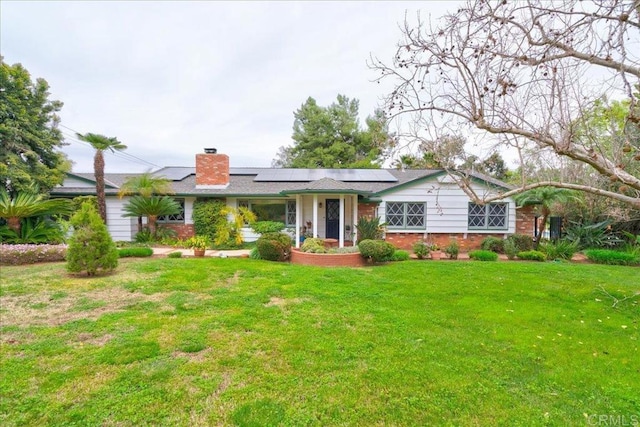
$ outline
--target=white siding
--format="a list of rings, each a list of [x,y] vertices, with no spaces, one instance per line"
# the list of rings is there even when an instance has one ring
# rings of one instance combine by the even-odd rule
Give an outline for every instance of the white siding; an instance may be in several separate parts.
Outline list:
[[[62,187],[69,187],[76,188],[74,187],[89,188],[95,188],[95,183],[88,182],[84,180],[75,177],[67,176],[66,176],[63,182]]]
[[[185,200],[184,207],[185,211],[184,214],[185,224],[193,224],[193,206],[195,201],[195,197],[186,197]]]
[[[509,234],[515,233],[515,222],[516,216],[515,203],[511,198],[503,201],[509,204],[508,215],[508,228],[504,230],[479,230],[475,229],[469,230],[468,225],[468,208],[469,198],[455,183],[441,182],[434,180],[420,182],[412,186],[405,187],[395,192],[384,194],[381,203],[378,208],[378,214],[384,222],[386,202],[427,202],[427,226],[426,231],[398,230],[388,229],[387,233],[401,232],[432,233],[485,233],[498,234],[502,233]],[[472,188],[479,194],[487,193],[488,189],[478,184],[473,184]]]
[[[109,232],[114,241],[132,241],[137,231],[137,218],[131,217],[122,217],[123,212],[122,206],[128,202],[129,197],[124,197],[123,199],[119,199],[116,197],[106,197],[107,217],[107,224]]]

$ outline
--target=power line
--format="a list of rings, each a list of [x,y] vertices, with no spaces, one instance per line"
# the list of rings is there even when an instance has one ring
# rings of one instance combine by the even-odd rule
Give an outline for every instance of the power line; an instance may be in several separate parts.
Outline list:
[[[155,167],[161,168],[161,166],[148,161],[126,152],[122,151],[112,151],[111,154],[122,159],[131,161],[135,163],[141,163]],[[58,125],[75,133],[72,135],[67,132],[63,131],[62,132],[66,139],[89,146],[92,145],[77,138],[77,134],[81,133],[67,126],[63,125]]]
[[[161,167],[153,163],[139,158],[135,156],[129,155],[128,156],[121,152],[117,151],[104,151],[108,155],[112,155],[115,157],[135,163],[141,164],[146,166]],[[91,144],[85,142],[74,138],[67,134],[68,133],[63,132],[65,139],[71,142],[85,145],[91,148]]]

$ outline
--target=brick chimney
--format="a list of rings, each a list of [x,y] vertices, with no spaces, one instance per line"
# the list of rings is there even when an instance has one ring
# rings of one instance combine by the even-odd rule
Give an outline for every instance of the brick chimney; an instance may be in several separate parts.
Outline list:
[[[224,154],[217,154],[216,148],[205,148],[203,153],[196,154],[196,187],[205,188],[215,188],[226,187],[229,183],[229,157]]]

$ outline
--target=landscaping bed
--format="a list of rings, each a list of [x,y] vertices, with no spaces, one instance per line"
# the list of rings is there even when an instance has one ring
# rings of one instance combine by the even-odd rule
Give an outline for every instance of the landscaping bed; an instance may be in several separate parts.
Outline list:
[[[292,249],[290,261],[294,264],[337,267],[361,267],[366,265],[366,262],[359,252],[347,253],[316,253],[304,252],[297,249]]]

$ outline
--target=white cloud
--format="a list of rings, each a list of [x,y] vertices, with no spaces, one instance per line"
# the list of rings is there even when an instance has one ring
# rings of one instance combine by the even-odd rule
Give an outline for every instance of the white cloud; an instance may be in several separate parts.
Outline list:
[[[51,87],[52,98],[63,101],[62,124],[81,133],[94,132],[116,137],[130,148],[126,152],[159,165],[191,165],[195,154],[205,147],[214,147],[230,155],[232,166],[269,166],[280,145],[289,145],[294,111],[311,95],[323,106],[332,103],[338,93],[359,99],[362,118],[374,111],[386,88],[371,82],[376,74],[366,66],[370,53],[386,60],[391,58],[401,35],[398,27],[407,12],[414,16],[417,6],[428,7],[433,14],[441,14],[456,3],[369,2],[1,2],[1,31],[3,58],[8,63],[20,62],[36,77],[46,78]],[[75,163],[74,171],[91,171],[93,154],[90,148],[70,140],[71,144],[64,150]],[[126,161],[121,157],[107,156],[107,172],[143,171],[147,165]]]

